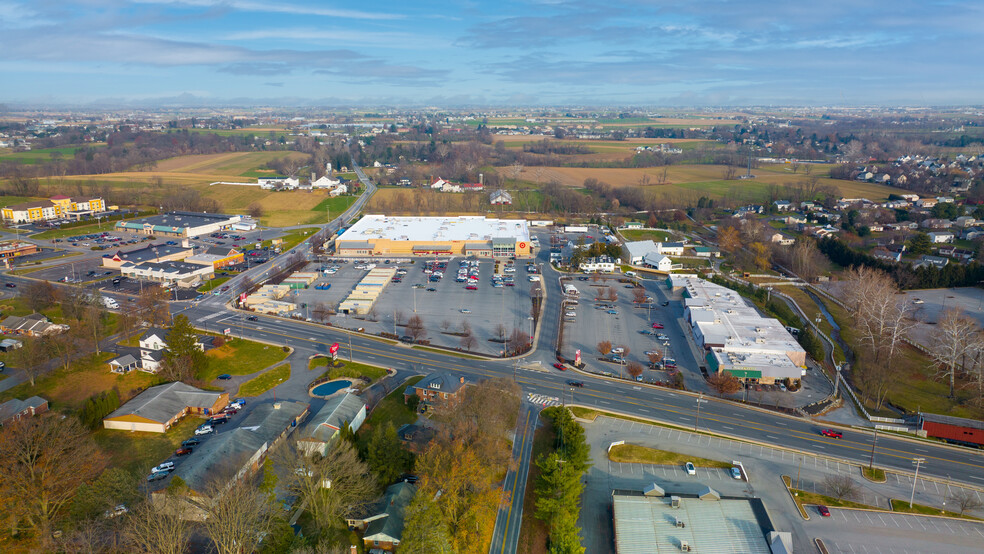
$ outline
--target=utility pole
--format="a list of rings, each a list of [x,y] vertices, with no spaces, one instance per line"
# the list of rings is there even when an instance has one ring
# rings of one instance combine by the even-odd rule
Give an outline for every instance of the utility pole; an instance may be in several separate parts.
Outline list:
[[[913,504],[916,485],[919,469],[921,464],[925,463],[925,458],[915,458],[911,461],[916,467],[913,483],[912,493],[911,493],[909,506],[911,510]]]
[[[872,448],[869,463],[869,470],[873,470],[873,462],[875,454],[875,450],[877,442],[877,437],[878,429],[879,428],[875,427]]]
[[[803,459],[802,455],[799,458],[799,464],[797,474],[797,483],[796,487],[798,491],[800,487],[800,477]]]

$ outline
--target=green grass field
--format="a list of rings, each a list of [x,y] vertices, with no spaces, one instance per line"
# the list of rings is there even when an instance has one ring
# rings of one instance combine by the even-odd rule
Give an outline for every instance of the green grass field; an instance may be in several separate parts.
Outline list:
[[[231,339],[223,346],[210,350],[207,354],[210,360],[208,371],[200,378],[208,383],[221,374],[238,375],[247,375],[259,371],[285,359],[288,354],[280,347],[268,345],[242,339]]]
[[[619,231],[627,241],[653,240],[655,242],[666,242],[672,240],[672,236],[668,233],[659,231],[626,229]]]
[[[87,147],[97,148],[104,147],[106,143],[89,143],[84,145],[79,145],[33,150],[22,152],[9,152],[0,154],[0,162],[14,162],[26,164],[37,164],[51,161],[56,155],[60,155],[61,159],[73,159],[77,149]]]
[[[385,376],[387,372],[385,368],[370,365],[356,362],[341,361],[342,366],[329,369],[320,377],[326,377],[330,379],[349,378],[355,379],[365,377],[373,381],[375,381]],[[309,363],[309,369],[313,369],[316,367],[327,367],[328,358],[319,358],[311,359],[311,363],[315,363],[319,364],[312,367]],[[323,359],[324,363],[320,363]]]
[[[194,436],[194,429],[205,420],[201,418],[189,415],[170,428],[166,433],[132,432],[119,430],[99,429],[93,433],[93,438],[102,451],[108,456],[111,466],[121,468],[136,474],[149,474],[149,470],[172,455],[182,441]]]
[[[416,420],[416,416],[404,402],[403,393],[408,386],[415,384],[421,380],[422,376],[411,377],[405,384],[399,386],[392,392],[377,404],[359,432],[360,436],[368,437],[374,427],[388,421],[393,423],[396,428]]]
[[[289,363],[283,363],[240,385],[237,396],[243,396],[252,397],[257,396],[266,392],[283,382],[289,379],[291,367]]]
[[[613,461],[625,463],[643,463],[659,465],[677,465],[682,466],[687,462],[692,462],[696,467],[727,468],[731,467],[730,463],[685,455],[674,452],[649,448],[643,446],[627,444],[613,446],[609,452],[609,458]]]
[[[5,207],[13,205],[27,202],[32,201],[39,200],[39,198],[30,197],[14,196],[0,196],[0,207]]]

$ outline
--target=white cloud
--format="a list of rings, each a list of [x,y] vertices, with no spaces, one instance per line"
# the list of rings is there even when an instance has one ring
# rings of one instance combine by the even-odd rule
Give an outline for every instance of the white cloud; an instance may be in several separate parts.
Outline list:
[[[149,4],[182,5],[195,7],[216,8],[229,8],[242,11],[304,15],[357,19],[382,20],[403,19],[405,15],[399,14],[308,6],[283,3],[276,0],[264,3],[247,0],[132,0],[136,3]]]

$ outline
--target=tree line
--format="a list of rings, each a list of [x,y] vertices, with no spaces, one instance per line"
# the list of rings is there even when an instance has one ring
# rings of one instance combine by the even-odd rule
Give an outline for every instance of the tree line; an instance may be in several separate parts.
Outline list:
[[[583,427],[574,420],[568,409],[554,406],[543,410],[542,417],[550,422],[553,433],[553,442],[551,451],[541,454],[535,461],[540,472],[535,485],[535,517],[546,523],[549,529],[548,545],[550,553],[579,554],[586,552],[580,541],[577,524],[581,505],[580,500],[584,485],[582,478],[590,466],[590,449],[586,442]]]

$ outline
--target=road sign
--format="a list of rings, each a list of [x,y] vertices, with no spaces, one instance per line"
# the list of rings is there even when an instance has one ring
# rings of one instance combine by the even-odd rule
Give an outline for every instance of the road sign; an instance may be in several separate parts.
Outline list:
[[[337,355],[339,348],[339,344],[337,343],[333,343],[329,349],[329,351],[332,357],[333,362],[338,360],[337,359]]]

